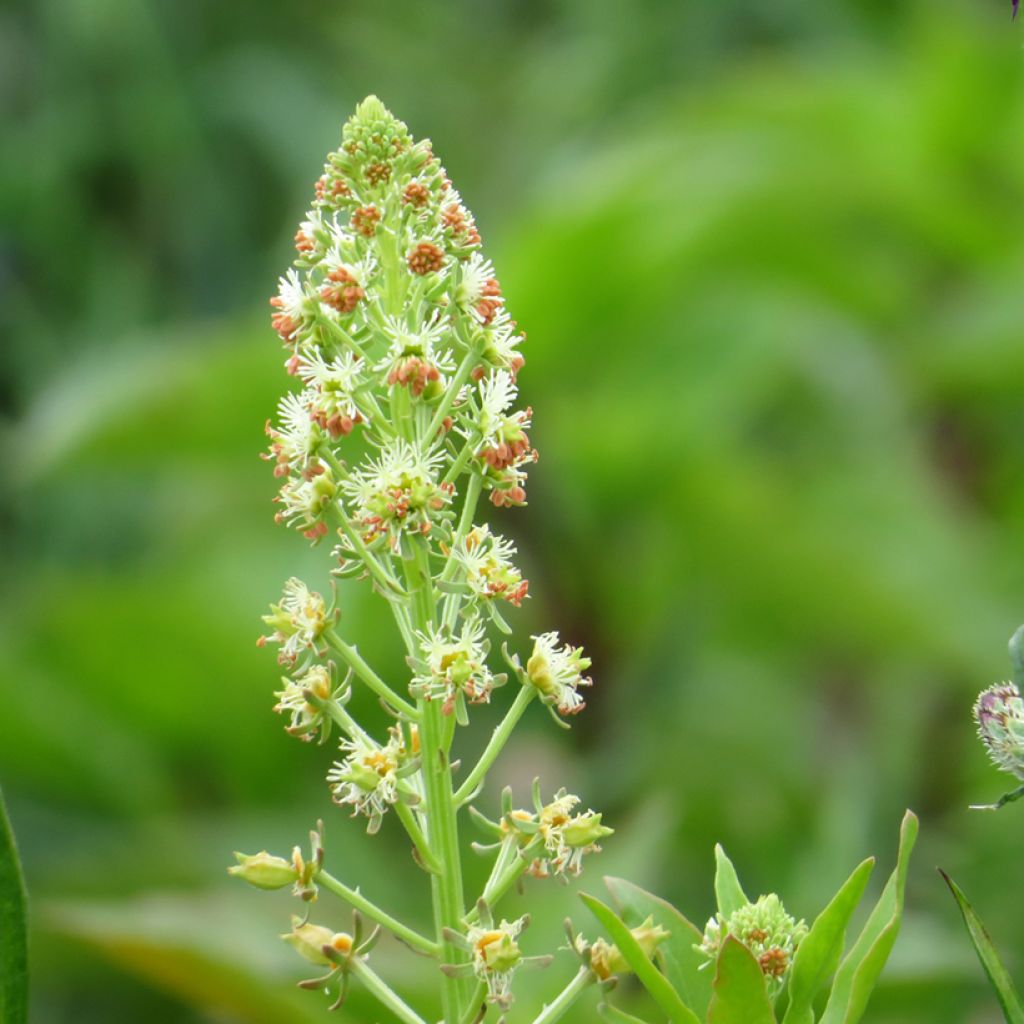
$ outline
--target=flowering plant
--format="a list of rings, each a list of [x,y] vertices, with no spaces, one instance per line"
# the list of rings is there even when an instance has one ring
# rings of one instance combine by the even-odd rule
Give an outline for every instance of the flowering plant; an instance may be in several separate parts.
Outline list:
[[[493,818],[470,805],[530,703],[542,703],[559,725],[583,709],[591,659],[552,630],[534,636],[526,659],[501,643],[502,670],[496,672],[491,640],[512,633],[504,614],[528,598],[528,584],[515,563],[516,547],[480,520],[480,498],[498,507],[524,506],[527,467],[538,457],[530,442],[531,409],[515,407],[523,337],[506,309],[503,293],[471,216],[426,141],[417,142],[374,96],[359,105],[316,185],[313,206],[294,237],[298,256],[272,300],[272,323],[287,351],[286,368],[298,385],[281,400],[266,456],[280,481],[277,520],[329,552],[334,579],[363,579],[390,607],[409,673],[400,684],[385,679],[341,630],[336,590],[327,598],[293,577],[269,612],[260,644],[275,644],[285,673],[276,706],[292,736],[326,743],[338,731],[338,757],[325,776],[334,802],[365,820],[372,835],[390,815],[407,834],[415,861],[429,879],[434,929],[424,935],[326,868],[322,825],[311,834],[310,855],[239,854],[231,873],[262,889],[290,888],[307,906],[285,937],[301,956],[325,971],[301,986],[329,991],[341,1006],[353,977],[405,1024],[426,1022],[370,965],[369,956],[380,928],[436,962],[444,1024],[472,1024],[510,1009],[517,971],[550,962],[551,955],[525,955],[526,916],[510,921],[495,914],[501,900],[523,877],[572,879],[612,830],[574,794],[534,786],[531,807],[517,808],[507,788]],[[846,921],[860,896],[871,864],[863,864],[810,930],[789,916],[775,895],[747,901],[727,859],[719,850],[718,912],[702,936],[675,911],[627,883],[609,882],[627,920],[590,896],[584,898],[613,941],[589,941],[569,927],[569,949],[580,967],[556,997],[530,1016],[534,1024],[554,1024],[590,986],[610,989],[619,975],[634,971],[673,1021],[740,1019],[774,1020],[774,1004],[787,992],[787,1022],[811,1021],[809,1001],[838,961]],[[837,974],[836,1020],[854,1020],[895,938],[915,819],[907,818],[898,868],[864,934]],[[476,763],[465,771],[454,754],[459,727],[510,682],[514,696]],[[460,825],[466,809],[491,840],[474,848],[492,859],[489,877],[475,900],[467,899]],[[366,686],[393,721],[382,736],[357,721],[349,707],[354,686]],[[358,914],[351,933],[326,926],[315,906],[323,890],[348,903]],[[602,1003],[602,1012],[624,1019],[621,1011]]]

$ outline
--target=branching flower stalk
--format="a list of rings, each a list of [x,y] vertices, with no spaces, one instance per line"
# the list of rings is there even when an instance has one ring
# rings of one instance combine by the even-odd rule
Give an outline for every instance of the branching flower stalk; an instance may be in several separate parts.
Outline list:
[[[231,872],[264,889],[288,886],[309,905],[326,889],[417,952],[436,959],[444,1024],[478,1021],[511,1005],[513,977],[522,966],[548,959],[524,956],[519,944],[528,919],[496,920],[493,909],[522,876],[569,878],[612,830],[563,789],[546,801],[535,784],[532,809],[516,809],[507,791],[497,819],[468,808],[493,841],[474,848],[494,861],[480,898],[464,889],[460,821],[531,702],[542,703],[559,723],[582,710],[590,660],[551,631],[535,636],[525,662],[502,643],[503,671],[495,672],[491,638],[511,632],[502,612],[527,598],[528,584],[514,563],[515,546],[481,521],[481,506],[524,506],[527,467],[538,457],[529,439],[532,411],[516,406],[522,335],[510,317],[493,266],[481,253],[481,235],[427,141],[416,142],[375,97],[369,97],[344,127],[341,147],[329,156],[309,213],[294,236],[298,257],[272,300],[272,323],[287,351],[286,368],[296,385],[280,402],[266,457],[281,481],[276,518],[328,553],[334,578],[362,578],[389,604],[409,671],[403,678],[384,678],[342,630],[342,608],[294,578],[264,620],[285,672],[276,707],[291,735],[323,743],[340,732],[337,758],[326,773],[334,803],[366,819],[372,835],[390,814],[408,834],[415,860],[427,875],[433,909],[433,935],[421,934],[326,870],[321,829],[313,833],[310,857],[241,856]],[[424,1019],[367,966],[371,940],[311,922],[297,917],[288,942],[329,973],[304,985],[344,992],[354,976],[401,1020],[421,1024]],[[453,753],[459,726],[471,725],[473,705],[490,703],[508,681],[516,691],[477,764],[459,770]],[[357,686],[368,687],[395,720],[383,737],[357,723],[347,706]],[[589,983],[603,980],[586,965],[535,1019],[556,1021]]]

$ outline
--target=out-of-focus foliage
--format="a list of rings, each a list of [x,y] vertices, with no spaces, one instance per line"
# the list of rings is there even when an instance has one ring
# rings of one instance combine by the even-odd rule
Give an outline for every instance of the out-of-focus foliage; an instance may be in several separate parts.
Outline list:
[[[567,740],[540,714],[498,767],[523,796],[535,771],[602,807],[617,833],[587,870],[626,876],[698,913],[708,902],[713,842],[725,843],[755,891],[778,891],[798,917],[821,905],[865,849],[883,849],[905,805],[921,813],[921,851],[909,876],[905,925],[868,1017],[883,1024],[991,1021],[996,1010],[951,903],[929,867],[938,860],[961,882],[1019,975],[1019,805],[983,818],[964,811],[1002,791],[969,726],[971,696],[1005,671],[1004,641],[1024,617],[1024,404],[1024,103],[1020,33],[1001,3],[676,4],[415,2],[267,5],[44,0],[0,12],[5,141],[0,161],[3,404],[0,772],[33,894],[34,1015],[38,1021],[321,1020],[318,996],[292,990],[304,968],[274,936],[287,928],[288,898],[236,891],[223,871],[233,849],[290,848],[320,815],[328,819],[328,865],[400,906],[410,861],[392,831],[372,843],[331,805],[321,779],[331,752],[295,743],[270,713],[276,666],[253,647],[259,615],[284,578],[314,564],[297,540],[272,526],[269,471],[255,456],[281,383],[281,350],[262,315],[318,170],[354,102],[372,90],[435,145],[475,212],[512,307],[529,334],[522,385],[537,414],[530,506],[501,523],[521,543],[533,585],[525,625],[560,629],[596,655],[592,704]],[[570,890],[551,891],[533,910],[528,953],[557,946],[564,914],[585,918]],[[371,641],[381,608],[346,593],[348,630],[385,671],[401,672],[399,653]],[[379,969],[411,989],[423,983],[426,963],[382,944]],[[522,981],[549,999],[573,967],[560,965]]]

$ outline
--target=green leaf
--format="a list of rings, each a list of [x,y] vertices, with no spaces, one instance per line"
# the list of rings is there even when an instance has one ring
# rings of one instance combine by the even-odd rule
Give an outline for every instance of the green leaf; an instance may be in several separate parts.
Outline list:
[[[843,951],[845,932],[852,914],[860,900],[874,865],[874,858],[868,858],[859,865],[814,922],[808,934],[799,945],[793,963],[788,988],[790,1002],[782,1024],[813,1024],[814,1018],[812,1004],[817,993],[836,969]]]
[[[901,921],[906,877],[910,855],[917,835],[918,820],[912,812],[907,811],[901,825],[897,864],[858,939],[839,967],[828,1002],[819,1024],[853,1024],[861,1018],[871,993],[897,937]]]
[[[987,931],[977,914],[958,886],[943,870],[938,869],[957,902],[976,952],[1000,1003],[1007,1024],[1024,1024],[1024,1008],[1011,977],[1002,963]]]
[[[720,844],[715,845],[716,866],[715,890],[719,913],[726,919],[736,910],[744,906],[750,902],[743,890],[734,867]]]
[[[705,1016],[711,995],[712,972],[707,957],[696,948],[702,941],[703,935],[687,918],[668,902],[623,879],[606,876],[605,882],[626,924],[631,927],[639,925],[649,916],[671,934],[659,945],[658,950],[666,976],[686,1004],[701,1017]]]
[[[607,1003],[600,1003],[597,1008],[599,1015],[615,1024],[648,1024],[648,1022],[627,1013]]]
[[[580,897],[605,929],[637,977],[673,1024],[700,1024],[699,1019],[682,1001],[679,995],[666,978],[657,969],[644,952],[626,925],[607,905],[587,894],[581,893]]]
[[[27,980],[28,974],[27,957],[26,900],[22,873],[13,834],[6,811],[2,791],[0,791],[0,1019],[6,1024],[23,1024],[27,1019]]]
[[[763,973],[760,966],[747,947],[733,935],[727,935],[718,956],[716,974],[713,984],[713,994],[707,1017],[707,1024],[775,1024],[776,1020],[767,992]]]

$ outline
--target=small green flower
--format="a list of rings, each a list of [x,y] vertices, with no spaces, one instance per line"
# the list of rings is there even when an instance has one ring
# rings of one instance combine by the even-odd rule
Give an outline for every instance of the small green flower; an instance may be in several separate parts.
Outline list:
[[[278,856],[270,855],[266,850],[254,855],[247,855],[236,852],[235,856],[238,863],[228,868],[228,873],[258,888],[268,890],[277,890],[293,884],[299,876],[295,865]]]
[[[710,919],[706,927],[703,942],[697,948],[713,961],[717,956],[726,937],[732,935],[746,946],[756,959],[765,977],[769,994],[774,1000],[782,990],[797,947],[809,931],[804,921],[797,921],[787,913],[777,894],[762,895],[755,903],[748,903],[736,910],[726,919],[720,913]]]

